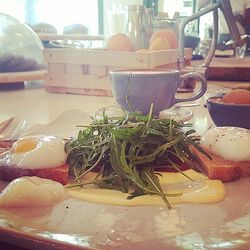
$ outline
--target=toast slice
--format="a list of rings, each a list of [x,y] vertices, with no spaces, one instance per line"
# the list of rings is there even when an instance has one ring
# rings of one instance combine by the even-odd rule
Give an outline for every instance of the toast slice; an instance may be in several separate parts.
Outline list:
[[[194,153],[198,162],[204,171],[207,175],[209,179],[216,179],[225,182],[233,181],[242,178],[240,177],[245,177],[250,176],[250,161],[244,161],[240,162],[230,161],[223,158],[215,154],[211,153],[208,154],[211,156],[212,160],[210,159],[205,155],[200,152],[195,148],[191,148]]]
[[[53,180],[59,182],[63,184],[67,184],[68,180],[69,165],[65,164],[64,165],[57,167],[53,168],[37,169],[24,169],[18,168],[11,166],[0,166],[0,179],[6,181],[11,181],[17,178],[24,176],[35,176],[39,177]]]

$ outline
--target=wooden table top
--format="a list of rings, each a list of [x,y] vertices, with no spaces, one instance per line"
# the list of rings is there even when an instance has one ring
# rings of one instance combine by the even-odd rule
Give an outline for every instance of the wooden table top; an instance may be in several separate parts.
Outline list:
[[[250,58],[249,56],[244,58],[228,57],[220,58],[218,57],[214,57],[211,62],[206,72],[206,77],[208,80],[229,81],[241,81],[246,82],[250,81]],[[192,66],[202,65],[202,61],[192,61]]]

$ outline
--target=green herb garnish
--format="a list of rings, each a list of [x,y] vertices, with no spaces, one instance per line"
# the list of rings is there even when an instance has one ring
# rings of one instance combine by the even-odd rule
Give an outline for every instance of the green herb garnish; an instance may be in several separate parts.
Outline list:
[[[162,191],[158,176],[154,169],[160,168],[173,168],[182,173],[180,167],[180,163],[188,163],[191,167],[192,163],[192,154],[189,148],[192,145],[204,153],[198,145],[199,137],[192,135],[195,131],[189,129],[186,133],[182,128],[191,126],[191,124],[183,124],[170,119],[157,119],[153,117],[151,112],[146,116],[136,112],[128,114],[124,117],[118,117],[114,118],[106,116],[103,112],[103,119],[97,120],[93,118],[91,124],[87,126],[83,126],[85,129],[79,131],[78,137],[67,142],[65,147],[68,154],[68,161],[71,173],[74,177],[74,183],[68,187],[79,186],[83,187],[89,184],[94,184],[103,188],[119,190],[128,194],[128,199],[147,194],[155,194],[161,196],[169,208],[172,208],[166,197],[183,195],[181,193],[173,194],[169,194]],[[87,173],[92,170],[97,171],[97,175],[92,182],[84,182],[81,178]]]

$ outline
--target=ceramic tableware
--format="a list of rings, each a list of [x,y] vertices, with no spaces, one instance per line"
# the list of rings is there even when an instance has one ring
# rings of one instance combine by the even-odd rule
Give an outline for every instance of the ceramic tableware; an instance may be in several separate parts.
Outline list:
[[[178,70],[167,69],[169,70],[115,70],[110,72],[112,91],[117,103],[123,108],[129,112],[141,111],[144,114],[148,114],[152,103],[153,105],[153,114],[158,115],[160,111],[170,108],[177,103],[191,101],[198,99],[204,94],[207,88],[207,83],[205,78],[198,73],[194,72],[188,73],[181,75]],[[180,99],[175,97],[178,88],[183,81],[188,79],[194,79],[200,81],[201,87],[196,95],[189,98]]]

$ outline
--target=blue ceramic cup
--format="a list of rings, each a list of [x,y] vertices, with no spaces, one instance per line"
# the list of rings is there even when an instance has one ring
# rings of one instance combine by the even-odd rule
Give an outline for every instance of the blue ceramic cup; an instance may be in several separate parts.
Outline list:
[[[193,101],[203,96],[207,88],[207,83],[205,78],[198,73],[194,72],[188,73],[181,75],[178,70],[168,69],[170,70],[115,70],[110,72],[110,76],[113,96],[115,97],[116,101],[121,107],[129,112],[141,111],[144,114],[148,114],[150,110],[151,104],[153,104],[153,114],[158,115],[162,110],[170,108],[175,104],[181,102]],[[183,81],[188,79],[194,79],[200,81],[201,87],[196,95],[189,98],[179,99],[175,97],[178,88]]]

